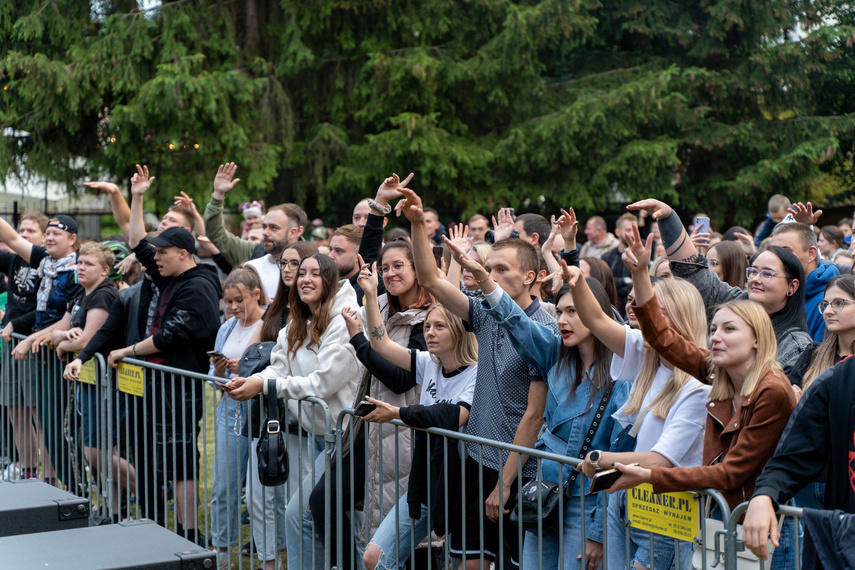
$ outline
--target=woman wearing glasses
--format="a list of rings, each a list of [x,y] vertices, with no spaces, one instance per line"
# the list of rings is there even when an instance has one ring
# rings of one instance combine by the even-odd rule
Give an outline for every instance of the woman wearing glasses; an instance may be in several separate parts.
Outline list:
[[[761,305],[771,319],[777,344],[777,359],[786,375],[793,370],[802,354],[812,346],[812,338],[808,331],[805,313],[804,271],[800,261],[792,252],[773,245],[757,256],[751,266],[746,269],[746,289],[732,286],[720,280],[709,268],[707,259],[696,252],[695,247],[678,217],[667,204],[657,200],[647,199],[630,205],[627,209],[634,210],[643,209],[652,214],[659,223],[660,233],[671,263],[674,276],[687,279],[698,288],[705,303],[709,319],[714,308],[730,300],[749,299]]]
[[[827,285],[824,294],[824,299],[816,308],[823,317],[826,325],[826,331],[823,341],[815,347],[810,356],[810,364],[801,383],[804,392],[821,373],[844,358],[852,354],[855,343],[855,276],[849,275],[834,277]]]
[[[649,468],[628,466],[618,461],[616,467],[625,474],[610,488],[611,492],[636,486],[642,483],[652,483],[655,493],[713,488],[723,493],[731,509],[750,498],[763,466],[771,458],[796,402],[795,396],[775,357],[777,347],[768,309],[755,302],[740,300],[729,301],[716,308],[710,326],[709,350],[685,338],[668,322],[654,292],[645,268],[650,257],[651,239],[644,246],[635,228],[628,238],[629,247],[623,256],[631,255],[638,264],[632,271],[636,294],[635,312],[645,339],[661,358],[688,374],[711,384],[710,400],[707,404],[702,463],[699,467]],[[766,264],[773,260],[758,256],[763,271],[773,271]],[[790,561],[776,554],[773,568]],[[769,289],[756,286],[759,292],[773,294]]]

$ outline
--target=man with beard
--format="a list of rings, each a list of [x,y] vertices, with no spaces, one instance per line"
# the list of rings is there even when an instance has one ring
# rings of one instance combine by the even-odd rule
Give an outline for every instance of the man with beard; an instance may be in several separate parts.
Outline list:
[[[339,272],[339,279],[348,279],[356,292],[359,304],[361,305],[364,293],[357,283],[360,267],[357,259],[364,230],[353,224],[347,224],[336,229],[329,242],[330,252],[329,257],[333,260]],[[382,225],[380,230],[382,234]]]
[[[625,309],[627,296],[632,288],[632,280],[631,275],[622,261],[622,253],[627,248],[626,235],[631,232],[632,225],[637,223],[637,219],[633,214],[625,213],[619,217],[616,223],[615,234],[618,239],[618,243],[617,247],[603,253],[601,259],[609,265],[613,274],[617,291],[617,307],[623,318],[626,319]]]
[[[261,277],[267,296],[272,300],[276,295],[281,277],[276,261],[286,246],[299,240],[303,233],[308,221],[305,211],[297,205],[288,203],[271,207],[262,219],[263,238],[260,244],[241,239],[226,230],[223,221],[223,201],[226,193],[241,180],[234,177],[237,167],[234,163],[221,164],[214,179],[212,197],[205,210],[204,217],[207,236],[220,251],[228,263],[234,266],[247,262],[255,268]]]

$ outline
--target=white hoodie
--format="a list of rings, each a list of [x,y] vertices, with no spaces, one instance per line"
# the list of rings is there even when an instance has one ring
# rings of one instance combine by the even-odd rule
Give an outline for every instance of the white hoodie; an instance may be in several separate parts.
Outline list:
[[[320,345],[307,348],[310,338],[306,339],[293,358],[289,358],[287,335],[291,322],[279,333],[277,341],[271,353],[271,364],[256,376],[265,380],[275,378],[278,397],[287,399],[288,408],[295,418],[299,416],[304,430],[320,435],[325,434],[324,416],[319,407],[303,402],[302,406],[298,400],[312,396],[323,400],[329,407],[333,427],[341,410],[351,407],[363,369],[349,340],[350,336],[341,313],[344,307],[358,308],[357,295],[348,280],[341,280],[331,310],[331,320],[320,341]],[[262,391],[267,394],[266,380]]]

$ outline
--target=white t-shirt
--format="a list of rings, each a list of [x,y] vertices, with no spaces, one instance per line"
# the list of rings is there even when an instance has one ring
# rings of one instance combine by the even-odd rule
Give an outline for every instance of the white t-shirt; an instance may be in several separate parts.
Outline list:
[[[691,467],[701,465],[702,459],[704,430],[707,412],[705,406],[708,401],[711,388],[694,378],[689,378],[664,420],[648,412],[637,435],[635,452],[654,451],[666,458],[676,467]],[[611,375],[614,380],[635,381],[642,369],[645,351],[642,333],[625,325],[626,333],[624,358],[613,355],[611,366]],[[643,401],[642,410],[647,408],[662,391],[672,372],[661,363]],[[624,428],[637,420],[639,414],[625,414],[625,405],[612,416]]]
[[[445,375],[442,370],[442,366],[433,361],[429,352],[425,351],[414,351],[415,370],[416,374],[415,378],[417,383],[422,386],[420,405],[428,406],[439,403],[465,404],[467,408],[471,408],[472,400],[474,395],[477,370],[477,364],[473,364],[449,376]]]
[[[281,274],[277,265],[269,261],[270,255],[265,255],[262,257],[251,260],[245,263],[255,268],[258,272],[267,297],[270,302],[275,298],[281,279]]]
[[[225,341],[221,351],[226,358],[232,359],[241,357],[248,345],[248,343],[256,329],[261,325],[262,322],[260,318],[254,324],[247,327],[242,326],[238,321]]]

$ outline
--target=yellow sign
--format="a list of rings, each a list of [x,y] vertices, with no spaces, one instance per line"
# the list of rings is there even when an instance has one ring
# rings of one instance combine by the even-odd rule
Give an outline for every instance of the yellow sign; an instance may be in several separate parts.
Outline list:
[[[79,375],[80,376],[76,379],[80,382],[95,385],[96,383],[96,365],[94,359],[91,359],[82,365]]]
[[[697,535],[700,523],[699,502],[696,495],[684,492],[654,494],[651,484],[642,484],[634,488],[627,490],[627,517],[632,527],[685,541],[693,541]]]
[[[144,392],[144,372],[143,368],[139,366],[120,363],[117,370],[117,382],[119,391],[136,396],[143,396]]]

